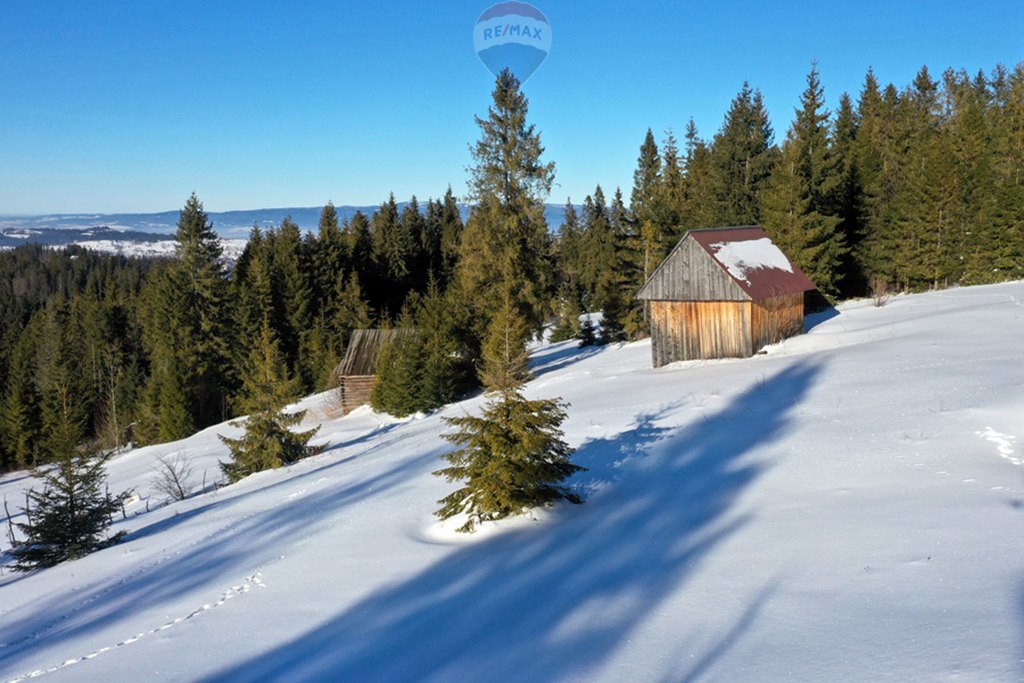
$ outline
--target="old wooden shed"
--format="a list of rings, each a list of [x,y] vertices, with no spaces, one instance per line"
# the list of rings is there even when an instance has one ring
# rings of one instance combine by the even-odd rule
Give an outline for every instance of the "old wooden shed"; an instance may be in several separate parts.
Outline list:
[[[654,367],[681,360],[752,356],[760,347],[803,332],[805,292],[816,290],[815,286],[768,237],[759,226],[693,230],[687,232],[665,260],[653,273],[638,293],[637,298],[649,302]]]
[[[333,373],[334,380],[337,384],[338,400],[343,416],[360,406],[368,404],[376,381],[377,365],[382,352],[386,345],[398,340],[405,335],[414,334],[416,330],[402,329],[357,329],[352,332],[344,358]]]

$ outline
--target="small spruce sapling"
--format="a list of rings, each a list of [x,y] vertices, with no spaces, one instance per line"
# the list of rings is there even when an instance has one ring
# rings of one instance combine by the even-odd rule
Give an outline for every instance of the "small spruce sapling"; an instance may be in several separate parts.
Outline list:
[[[245,397],[239,404],[250,413],[244,422],[246,433],[239,439],[218,436],[231,450],[232,462],[221,463],[221,469],[231,483],[265,469],[282,467],[323,451],[326,446],[311,446],[307,444],[315,435],[320,427],[296,433],[289,428],[302,422],[305,412],[283,413],[284,406],[298,394],[299,387],[298,380],[291,377],[267,319],[263,319],[260,339],[251,354],[243,384]]]
[[[105,464],[111,454],[99,455],[71,450],[60,460],[36,472],[43,482],[42,490],[31,489],[27,495],[27,504],[24,510],[27,521],[15,524],[26,538],[18,542],[11,551],[14,561],[13,567],[20,571],[49,567],[64,561],[81,557],[115,543],[125,535],[124,530],[112,536],[105,536],[113,514],[120,510],[130,491],[111,496],[106,489]]]
[[[481,374],[491,395],[480,417],[466,416],[444,419],[454,430],[443,437],[459,447],[444,456],[451,466],[433,472],[451,482],[462,481],[464,486],[438,501],[442,506],[435,514],[443,520],[464,513],[468,519],[457,531],[472,532],[480,522],[497,520],[562,500],[577,504],[583,500],[560,482],[585,469],[569,461],[574,450],[564,441],[560,427],[566,416],[564,403],[557,400],[527,400],[522,393],[522,384],[528,376],[524,346],[526,325],[506,296],[505,304],[492,322],[485,349],[485,368]]]
[[[585,347],[592,346],[598,343],[597,333],[594,325],[589,315],[585,316],[580,326],[579,339],[579,347]]]

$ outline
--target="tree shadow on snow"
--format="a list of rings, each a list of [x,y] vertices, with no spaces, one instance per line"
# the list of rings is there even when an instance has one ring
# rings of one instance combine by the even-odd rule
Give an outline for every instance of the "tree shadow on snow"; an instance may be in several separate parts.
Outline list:
[[[634,427],[613,438],[588,441],[577,450],[576,462],[591,468],[573,483],[592,492],[590,502],[560,510],[551,524],[507,533],[459,549],[413,578],[378,591],[322,625],[273,650],[216,674],[209,680],[553,680],[584,677],[605,662],[660,603],[686,583],[688,576],[714,548],[749,521],[734,502],[766,468],[754,450],[779,437],[788,423],[788,411],[805,395],[821,368],[817,364],[797,364],[742,394],[720,413],[681,429],[659,426],[660,414],[638,416]],[[668,677],[683,680],[705,673],[754,621],[772,591],[766,590],[712,650],[695,664],[679,657]]]
[[[8,614],[0,626],[0,681],[14,675],[18,667],[39,648],[54,647],[102,628],[131,620],[141,610],[177,602],[182,593],[210,587],[219,591],[253,571],[258,565],[276,559],[296,534],[327,526],[331,512],[374,496],[403,483],[438,459],[442,446],[403,461],[374,477],[359,479],[339,488],[327,488],[298,497],[283,499],[270,494],[266,508],[233,519],[192,542],[188,548],[147,563],[128,576],[120,575],[76,589],[72,598],[65,590],[19,614]],[[288,482],[277,482],[236,497],[204,505],[199,510],[163,520],[131,534],[129,540],[78,562],[100,561],[98,555],[130,552],[130,540],[168,529],[203,511],[236,503],[258,492],[264,495]],[[297,480],[315,481],[322,473],[350,461],[330,462],[290,480],[292,490]],[[198,593],[198,603],[216,596]],[[100,642],[103,647],[114,643]]]
[[[1017,609],[1020,622],[1020,648],[1019,653],[1018,666],[1024,680],[1024,582],[1022,582],[1017,595]]]
[[[234,505],[254,495],[264,495],[276,489],[292,488],[304,480],[314,481],[332,470],[343,466],[376,450],[380,450],[393,445],[405,438],[401,436],[385,440],[385,436],[401,423],[388,423],[365,434],[347,441],[327,444],[320,457],[337,450],[350,448],[367,443],[368,448],[340,459],[326,459],[319,465],[298,475],[283,479],[240,493],[230,493],[222,498],[216,497],[217,488],[206,493],[207,499],[192,509],[176,512],[171,516],[134,527],[128,531],[122,543],[129,543],[159,533],[165,532],[181,524],[218,508]],[[287,469],[296,465],[292,464],[282,469]],[[138,520],[147,521],[144,516]]]
[[[579,347],[577,340],[568,341],[545,347],[533,353],[529,361],[530,369],[533,378],[538,378],[542,376],[561,369],[596,355],[609,347],[595,346]]]

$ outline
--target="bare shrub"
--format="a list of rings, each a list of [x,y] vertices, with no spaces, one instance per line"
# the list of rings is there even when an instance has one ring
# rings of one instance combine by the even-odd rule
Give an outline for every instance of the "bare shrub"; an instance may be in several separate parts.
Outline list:
[[[891,289],[888,280],[881,276],[876,275],[871,277],[869,284],[870,293],[875,307],[883,307],[891,295]]]
[[[165,456],[158,459],[158,464],[155,468],[155,475],[150,484],[156,491],[165,495],[172,501],[180,501],[190,496],[194,490],[194,484],[188,483],[193,471],[193,467],[184,454],[180,452],[172,456]]]

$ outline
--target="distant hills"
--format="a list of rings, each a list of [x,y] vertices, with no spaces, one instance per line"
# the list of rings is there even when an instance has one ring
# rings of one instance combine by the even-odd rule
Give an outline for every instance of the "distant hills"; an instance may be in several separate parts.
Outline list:
[[[94,214],[59,214],[36,216],[0,216],[0,246],[8,248],[29,242],[58,245],[80,242],[116,241],[129,242],[159,242],[175,232],[179,213],[175,210],[156,213]],[[208,213],[217,233],[224,239],[245,239],[254,224],[264,228],[278,225],[288,216],[304,230],[316,230],[322,207],[289,207]],[[548,204],[545,213],[550,229],[555,232],[562,223],[565,215],[565,206]],[[360,210],[370,216],[380,207],[343,205],[336,208],[340,217],[345,220]],[[464,219],[468,216],[469,205],[461,204],[460,208]],[[408,203],[399,203],[400,210]]]

